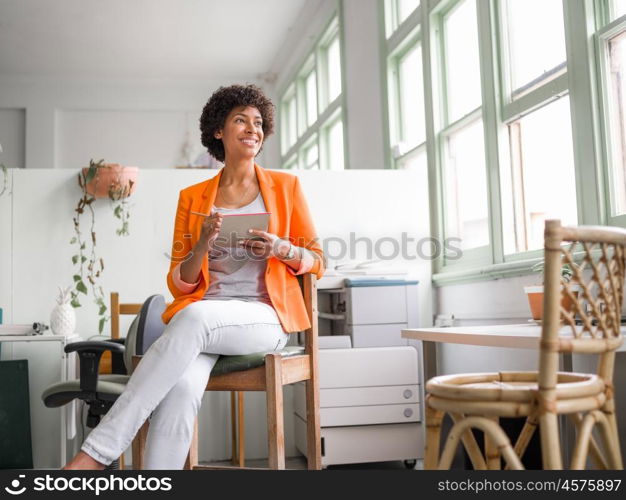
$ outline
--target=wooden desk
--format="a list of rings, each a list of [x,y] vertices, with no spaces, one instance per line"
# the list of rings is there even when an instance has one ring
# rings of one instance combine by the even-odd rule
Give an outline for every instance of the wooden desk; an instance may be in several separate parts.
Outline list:
[[[534,323],[524,324],[492,325],[484,326],[402,329],[401,334],[402,338],[421,341],[422,345],[420,364],[420,381],[422,422],[424,418],[425,386],[427,381],[437,375],[437,354],[436,349],[437,343],[446,343],[490,347],[500,347],[538,350],[541,333],[541,326]],[[562,354],[560,370],[565,371],[572,371],[572,354]],[[563,327],[561,333],[564,337],[571,336],[571,327]],[[620,347],[616,352],[626,352],[626,341]],[[626,327],[621,328],[622,335],[626,335]],[[567,430],[567,436],[572,431]],[[566,456],[568,451],[566,445]]]
[[[538,349],[542,326],[532,323],[524,324],[493,325],[483,326],[403,329],[401,334],[403,338],[422,341],[422,356],[420,367],[422,393],[424,390],[426,381],[437,375],[436,348],[437,343],[447,343],[491,347],[500,347],[530,349]],[[572,370],[571,355],[564,355],[561,370]],[[563,327],[562,332],[563,336],[571,335],[569,327]],[[618,352],[626,352],[626,341],[619,347]],[[626,335],[626,327],[621,328],[622,335]]]

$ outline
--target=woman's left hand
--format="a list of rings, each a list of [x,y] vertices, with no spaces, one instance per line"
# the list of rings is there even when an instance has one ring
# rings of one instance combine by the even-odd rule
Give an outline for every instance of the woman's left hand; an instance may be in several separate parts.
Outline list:
[[[259,230],[251,229],[250,228],[249,233],[251,237],[257,237],[261,239],[246,239],[239,242],[239,246],[242,248],[249,248],[255,256],[263,256],[268,259],[274,257],[283,260],[287,255],[291,247],[291,243],[287,240],[281,238],[274,234]]]

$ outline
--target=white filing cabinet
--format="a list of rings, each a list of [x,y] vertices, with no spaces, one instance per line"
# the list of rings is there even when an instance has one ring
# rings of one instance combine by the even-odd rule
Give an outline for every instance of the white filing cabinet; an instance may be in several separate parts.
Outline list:
[[[320,384],[320,412],[322,447],[322,465],[402,460],[412,461],[423,456],[423,444],[420,420],[420,393],[416,350],[409,346],[392,347],[329,349],[320,350],[318,359]],[[302,453],[306,454],[306,424],[305,383],[296,384],[295,392],[296,446]]]
[[[322,445],[322,465],[375,462],[403,460],[411,462],[423,458],[418,360],[418,351],[401,338],[402,328],[418,326],[417,303],[417,281],[400,278],[377,278],[370,275],[333,280],[331,286],[325,286],[323,277],[318,286],[320,335],[350,335],[352,348],[320,349],[318,358],[320,389],[320,413]],[[305,383],[298,383],[295,388],[295,416],[296,446],[301,453],[306,453]]]

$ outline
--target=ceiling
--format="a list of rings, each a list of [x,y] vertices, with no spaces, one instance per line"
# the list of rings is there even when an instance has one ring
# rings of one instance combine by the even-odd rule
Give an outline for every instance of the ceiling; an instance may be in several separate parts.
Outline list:
[[[28,0],[0,0],[0,76],[18,77],[25,76],[108,78],[147,78],[191,80],[213,78],[254,78],[267,72],[307,0]]]

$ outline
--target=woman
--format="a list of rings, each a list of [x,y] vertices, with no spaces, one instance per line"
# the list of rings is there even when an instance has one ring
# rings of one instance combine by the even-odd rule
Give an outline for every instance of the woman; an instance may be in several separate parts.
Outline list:
[[[179,469],[183,467],[191,442],[194,423],[211,370],[220,355],[239,355],[283,349],[291,333],[310,327],[303,298],[295,275],[311,272],[321,277],[324,271],[324,259],[298,178],[284,172],[266,171],[253,162],[265,140],[273,131],[273,105],[255,85],[218,88],[204,107],[200,121],[203,143],[211,154],[225,165],[214,178],[181,190],[176,214],[170,271],[166,280],[174,299],[163,314],[163,320],[168,324],[163,334],[147,352],[130,379],[125,390],[101,422],[89,435],[78,454],[67,464],[66,469],[101,469],[121,455],[145,420],[152,413],[146,447],[145,465],[147,469]],[[224,214],[266,212],[270,212],[268,231],[252,231],[255,238],[241,242],[239,248],[224,248],[217,238]]]

